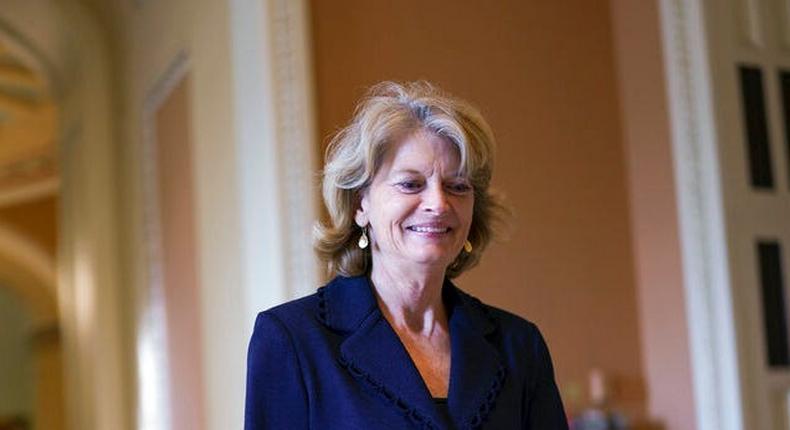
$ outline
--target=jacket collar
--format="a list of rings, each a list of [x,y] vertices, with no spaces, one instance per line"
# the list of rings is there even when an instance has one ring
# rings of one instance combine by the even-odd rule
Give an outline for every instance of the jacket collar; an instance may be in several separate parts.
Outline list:
[[[376,392],[423,428],[441,428],[441,420],[428,390],[407,352],[394,331],[379,310],[371,285],[366,277],[338,277],[319,290],[319,304],[318,319],[331,329],[347,335],[340,347],[340,363],[357,379]],[[450,414],[457,427],[464,428],[477,428],[492,408],[505,377],[505,368],[497,351],[488,338],[495,334],[497,326],[480,301],[458,289],[449,281],[444,281],[443,294],[448,311],[452,359],[448,403]]]
[[[344,277],[338,276],[325,286],[318,290],[319,306],[317,317],[323,323],[331,329],[342,332],[350,332],[356,330],[364,319],[372,312],[378,311],[377,303],[370,284],[367,278],[363,276],[355,277]]]

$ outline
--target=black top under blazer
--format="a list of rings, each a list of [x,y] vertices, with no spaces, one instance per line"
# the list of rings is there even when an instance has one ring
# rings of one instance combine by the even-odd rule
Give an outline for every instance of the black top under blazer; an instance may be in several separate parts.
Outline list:
[[[249,348],[245,420],[246,430],[342,429],[347,430],[407,429],[501,429],[564,430],[568,428],[563,406],[555,383],[550,355],[542,336],[534,324],[510,313],[484,304],[446,281],[443,287],[443,299],[447,308],[451,343],[451,368],[447,404],[450,422],[437,406],[402,343],[379,309],[367,277],[338,277],[314,294],[276,307],[258,314]]]

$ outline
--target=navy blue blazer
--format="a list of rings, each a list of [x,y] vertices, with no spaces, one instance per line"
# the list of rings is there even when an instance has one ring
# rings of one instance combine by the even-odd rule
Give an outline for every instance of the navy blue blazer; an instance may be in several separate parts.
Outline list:
[[[379,309],[371,286],[365,277],[338,277],[314,294],[273,308],[258,315],[249,348],[245,420],[246,430],[341,429],[345,430],[408,429],[502,429],[567,430],[567,421],[554,379],[552,364],[546,344],[535,325],[517,316],[482,303],[447,281],[443,288],[443,299],[447,307],[451,342],[451,366],[447,406],[451,423],[440,411],[402,343]]]

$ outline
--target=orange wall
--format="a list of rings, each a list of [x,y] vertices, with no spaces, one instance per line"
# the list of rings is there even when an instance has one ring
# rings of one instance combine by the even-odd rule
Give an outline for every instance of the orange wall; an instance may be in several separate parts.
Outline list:
[[[509,309],[536,322],[547,337],[567,406],[574,409],[584,401],[587,373],[596,366],[612,374],[619,396],[619,404],[633,414],[641,414],[644,405],[640,345],[629,222],[629,212],[609,6],[608,2],[583,0],[483,2],[468,0],[373,2],[363,0],[311,1],[319,134],[325,139],[349,120],[354,104],[368,86],[382,80],[428,79],[479,106],[494,128],[499,146],[494,184],[507,195],[516,215],[509,241],[491,247],[480,266],[460,279],[460,285],[487,302]]]

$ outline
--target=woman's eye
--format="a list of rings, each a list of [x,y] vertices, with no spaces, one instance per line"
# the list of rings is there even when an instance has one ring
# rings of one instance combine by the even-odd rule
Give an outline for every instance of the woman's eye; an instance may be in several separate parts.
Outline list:
[[[421,190],[422,184],[422,183],[418,181],[404,181],[397,184],[403,190],[408,192]]]
[[[468,192],[472,189],[470,185],[466,183],[453,183],[448,186],[449,190],[454,193],[459,194],[463,194]]]

